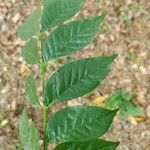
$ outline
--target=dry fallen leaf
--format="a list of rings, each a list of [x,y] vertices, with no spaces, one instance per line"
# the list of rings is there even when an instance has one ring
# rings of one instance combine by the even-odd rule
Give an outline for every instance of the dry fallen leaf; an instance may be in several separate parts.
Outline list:
[[[138,123],[144,121],[145,118],[141,116],[139,117],[135,117],[135,119]]]
[[[136,125],[140,122],[144,121],[144,117],[141,116],[141,117],[128,116],[128,120],[133,124]]]

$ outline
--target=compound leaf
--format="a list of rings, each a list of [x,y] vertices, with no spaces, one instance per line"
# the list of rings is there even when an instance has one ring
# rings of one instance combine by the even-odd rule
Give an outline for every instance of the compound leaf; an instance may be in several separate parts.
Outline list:
[[[22,56],[27,63],[30,64],[37,64],[39,60],[38,53],[37,40],[33,38],[31,38],[22,49]]]
[[[68,142],[60,144],[54,149],[56,150],[115,150],[116,148],[119,144],[119,142],[114,142],[106,141],[99,139],[94,140],[85,142]]]
[[[33,75],[32,74],[28,76],[26,80],[25,89],[25,94],[27,98],[27,100],[28,100],[34,105],[38,105],[39,104],[38,99],[37,93],[36,90],[36,85]]]
[[[42,18],[42,26],[43,30],[45,30],[50,27],[57,25],[66,20],[71,18],[72,17],[77,13],[81,6],[84,1],[85,0],[45,0],[44,3],[43,13]]]
[[[116,57],[118,55],[113,55],[109,57],[101,57],[89,58],[83,59],[69,63],[64,66],[51,76],[48,81],[45,88],[44,95],[45,97],[44,102],[47,106],[51,103],[55,103],[73,99],[84,95],[90,92],[96,88],[105,78],[110,68],[110,65]]]
[[[27,115],[27,111],[25,110],[24,110],[19,121],[19,134],[22,146],[24,149],[25,150],[39,150],[39,137],[38,132],[36,128],[34,123],[32,121],[31,124],[29,124]]]
[[[95,35],[99,28],[99,26],[102,22],[105,16],[105,14],[101,15],[103,16],[93,17],[93,18],[76,21],[69,23],[58,28],[53,32],[49,35],[49,37],[42,42],[42,51],[44,60],[47,61],[53,59],[55,59],[61,56],[64,56],[72,53],[84,47],[89,44]]]
[[[47,141],[69,142],[79,142],[88,141],[97,138],[102,135],[107,131],[110,126],[113,119],[117,111],[118,110],[108,110],[103,108],[92,106],[75,106],[71,107],[65,108],[57,112],[49,119],[46,133],[47,135]]]
[[[41,29],[40,25],[41,15],[41,7],[38,7],[31,15],[30,17],[25,20],[24,24],[23,24],[18,27],[17,32],[19,36],[22,40],[27,40],[36,35],[39,33],[40,33],[40,29]]]

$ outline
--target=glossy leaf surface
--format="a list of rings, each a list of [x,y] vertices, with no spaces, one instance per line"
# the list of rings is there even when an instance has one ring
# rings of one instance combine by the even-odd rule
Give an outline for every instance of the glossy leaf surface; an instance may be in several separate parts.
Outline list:
[[[38,64],[39,59],[38,54],[37,40],[33,38],[31,39],[30,39],[22,49],[22,56],[26,62],[26,63],[31,64]]]
[[[36,85],[33,75],[29,75],[26,80],[25,89],[25,94],[27,98],[28,102],[29,101],[34,105],[38,105],[38,100],[36,88]]]
[[[40,25],[41,15],[41,9],[39,6],[31,15],[30,17],[26,19],[24,23],[18,27],[17,32],[19,36],[22,40],[27,40],[36,35],[40,32],[40,27],[41,29]]]
[[[111,111],[113,110],[108,110],[103,108],[91,106],[75,106],[71,107],[65,108],[57,112],[49,119],[47,129],[47,140],[50,141],[69,142],[76,142],[92,140],[101,136],[108,130],[117,111],[117,110]]]
[[[25,150],[39,150],[39,137],[38,132],[36,128],[34,123],[32,121],[31,124],[29,124],[26,110],[24,110],[21,116],[19,123],[19,134],[22,146],[24,149]]]
[[[42,26],[43,30],[45,30],[50,27],[57,25],[68,19],[69,19],[77,13],[80,8],[82,3],[83,3],[84,0],[45,0],[44,2],[44,6],[42,18]]]
[[[95,89],[105,78],[110,68],[110,65],[116,57],[118,55],[113,55],[109,57],[104,57],[88,58],[75,61],[68,64],[67,64],[58,70],[58,72],[54,73],[49,79],[46,85],[44,94],[45,98],[44,102],[47,106],[51,103],[55,103],[73,99],[84,95],[87,94]]]
[[[116,148],[119,144],[119,142],[114,142],[106,141],[99,139],[94,140],[85,142],[69,142],[63,143],[59,145],[54,149],[56,150],[115,150]]]
[[[102,16],[90,18],[91,19],[86,19],[72,22],[67,24],[60,27],[50,34],[48,38],[47,39],[43,41],[42,45],[43,57],[45,60],[46,61],[53,59],[55,59],[61,56],[67,55],[72,53],[76,51],[81,49],[90,43],[93,38],[98,30],[100,25],[102,22],[105,16],[105,14],[102,15]]]

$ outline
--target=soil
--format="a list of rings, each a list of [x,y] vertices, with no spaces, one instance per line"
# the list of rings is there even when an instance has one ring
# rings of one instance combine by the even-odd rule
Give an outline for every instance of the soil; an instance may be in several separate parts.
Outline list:
[[[68,59],[61,58],[56,62],[50,62],[49,67],[52,71],[56,70],[59,66],[75,58],[84,57],[89,57],[101,55],[109,55],[117,53],[118,57],[112,67],[108,76],[102,85],[94,92],[82,98],[77,99],[67,103],[59,104],[52,108],[51,112],[53,112],[65,105],[73,105],[85,103],[92,103],[96,96],[103,97],[111,94],[118,89],[123,88],[129,91],[137,96],[135,102],[137,106],[141,108],[144,113],[144,117],[141,119],[133,118],[127,121],[121,120],[119,115],[115,118],[111,130],[103,137],[108,140],[121,141],[121,143],[117,150],[150,150],[150,40],[150,29],[149,31],[150,23],[150,1],[146,0],[118,0],[114,1],[108,0],[109,1],[99,0],[87,0],[81,11],[77,17],[86,17],[99,15],[103,12],[107,12],[107,16],[98,34],[92,43],[81,51],[77,52]],[[19,117],[24,107],[27,107],[29,111],[29,115],[36,123],[38,128],[42,136],[42,115],[40,111],[34,108],[25,100],[24,91],[24,83],[25,79],[30,72],[33,71],[37,80],[39,95],[41,97],[41,83],[39,79],[39,70],[36,65],[32,66],[25,63],[21,57],[20,53],[21,51],[21,46],[25,43],[16,37],[16,32],[17,26],[22,23],[27,16],[29,16],[36,6],[37,2],[34,0],[0,0],[0,150],[16,150],[19,144],[18,131],[18,123]],[[50,144],[49,148],[50,150],[54,147]],[[131,53],[135,56],[131,58]]]

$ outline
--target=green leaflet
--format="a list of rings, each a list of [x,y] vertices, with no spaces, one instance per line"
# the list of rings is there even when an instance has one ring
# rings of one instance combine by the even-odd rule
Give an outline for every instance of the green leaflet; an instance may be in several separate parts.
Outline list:
[[[106,104],[107,105],[113,107],[117,107],[121,101],[125,100],[126,101],[130,101],[130,102],[135,99],[135,95],[132,94],[124,89],[119,89],[121,90],[117,90],[111,97],[107,99]]]
[[[116,57],[118,55],[113,55],[109,57],[102,57],[88,58],[75,61],[65,65],[50,77],[46,85],[44,93],[44,98],[45,96],[44,102],[47,106],[51,103],[55,103],[73,99],[84,95],[94,90],[105,78],[109,70],[111,64]]]
[[[97,138],[101,136],[108,130],[117,111],[118,110],[108,110],[103,108],[92,106],[75,106],[71,107],[65,108],[57,112],[49,119],[46,133],[47,135],[47,141],[51,141],[68,142],[79,142],[88,141]]]
[[[58,58],[58,57],[67,55],[72,53],[76,51],[81,49],[90,43],[93,38],[98,30],[100,25],[102,22],[106,14],[104,14],[102,15],[97,17],[93,17],[93,18],[76,21],[71,22],[62,26],[58,28],[53,32],[49,35],[49,37],[42,42],[42,51],[44,60],[46,61]]]
[[[99,139],[94,140],[85,142],[68,142],[60,144],[54,149],[56,150],[115,150],[116,148],[119,144],[119,142],[114,142],[106,141]]]
[[[29,75],[26,80],[25,89],[25,94],[27,98],[28,102],[29,101],[34,105],[38,105],[39,104],[36,90],[36,85],[33,75]]]
[[[38,53],[37,40],[33,38],[31,38],[22,49],[22,56],[27,63],[30,64],[38,64],[39,60]]]
[[[34,123],[32,121],[31,124],[29,124],[27,115],[27,111],[25,110],[24,110],[19,121],[19,134],[22,146],[24,149],[25,150],[39,150],[39,137],[38,132],[36,128]]]
[[[30,17],[25,20],[24,24],[20,25],[17,30],[17,32],[19,36],[22,40],[27,40],[40,33],[40,29],[41,29],[40,25],[41,15],[41,7],[38,7],[32,14]]]
[[[143,114],[143,112],[137,107],[133,104],[131,102],[127,101],[123,100],[125,101],[121,101],[119,104],[119,107],[125,111],[129,114],[135,116],[142,116]]]
[[[106,107],[107,106],[115,108],[120,108],[120,114],[123,119],[127,119],[128,115],[137,116],[142,116],[143,114],[143,112],[136,106],[131,102],[135,99],[135,95],[133,95],[133,94],[129,92],[124,89],[119,89],[121,90],[116,91],[111,97],[107,99],[106,103]]]
[[[41,22],[43,30],[45,30],[50,27],[57,25],[68,19],[69,19],[75,15],[77,13],[81,6],[84,1],[85,0],[45,0],[44,2],[44,6],[43,11],[42,20]]]

